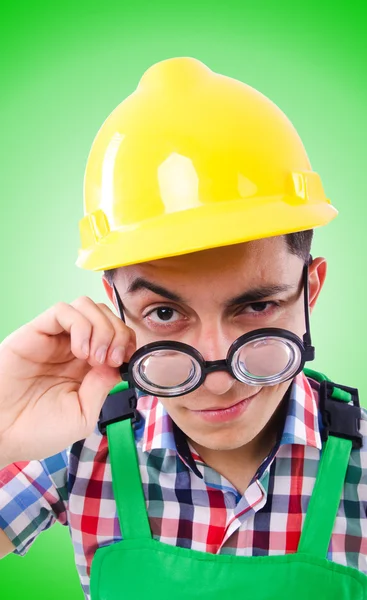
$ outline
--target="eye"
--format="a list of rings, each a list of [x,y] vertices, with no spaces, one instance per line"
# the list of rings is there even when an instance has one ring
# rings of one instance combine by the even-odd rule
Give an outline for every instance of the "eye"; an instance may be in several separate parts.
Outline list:
[[[241,310],[239,314],[262,315],[267,315],[272,313],[275,309],[279,307],[279,304],[273,301],[268,301],[266,302],[258,302],[252,303],[248,305]]]
[[[253,312],[251,311],[258,312],[265,312],[268,305],[272,305],[272,303],[268,302],[256,302],[258,303],[253,303],[248,306],[247,309],[252,309],[248,312]]]
[[[163,306],[156,308],[150,312],[151,313],[146,314],[144,318],[149,318],[152,322],[157,324],[170,323],[174,323],[180,319],[180,313],[176,310],[170,307],[166,306]]]

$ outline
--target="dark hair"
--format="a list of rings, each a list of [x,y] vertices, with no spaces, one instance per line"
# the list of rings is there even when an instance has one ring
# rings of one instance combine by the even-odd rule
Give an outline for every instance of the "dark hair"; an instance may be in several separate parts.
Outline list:
[[[307,262],[309,258],[313,236],[313,229],[292,233],[284,235],[290,253],[295,255],[302,259],[302,261]]]
[[[310,252],[313,235],[313,229],[287,234],[285,234],[284,237],[290,253],[295,255],[302,259],[305,263],[308,260]],[[104,272],[108,282],[112,284],[114,277],[114,275],[117,270],[117,268],[111,269]]]

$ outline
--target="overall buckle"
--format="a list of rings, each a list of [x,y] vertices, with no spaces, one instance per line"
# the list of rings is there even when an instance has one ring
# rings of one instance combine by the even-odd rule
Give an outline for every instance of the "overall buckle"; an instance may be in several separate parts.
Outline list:
[[[134,388],[128,388],[107,396],[100,413],[98,424],[98,429],[102,435],[106,435],[106,429],[108,425],[122,420],[131,419],[132,423],[137,422],[137,417],[136,410],[137,400]]]
[[[352,441],[352,447],[358,449],[362,447],[363,443],[363,438],[359,431],[360,427],[361,410],[359,400],[358,389],[345,386],[324,380],[320,383],[319,400],[319,409],[321,414],[324,427],[322,434],[323,442],[327,439],[329,435],[347,439]],[[335,388],[341,390],[350,394],[352,405],[346,401],[332,397]]]

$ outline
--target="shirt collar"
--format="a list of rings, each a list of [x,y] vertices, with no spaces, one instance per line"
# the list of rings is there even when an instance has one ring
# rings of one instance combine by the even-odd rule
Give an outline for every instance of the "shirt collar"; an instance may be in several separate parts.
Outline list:
[[[282,434],[280,440],[280,445],[291,444],[298,444],[322,449],[322,444],[320,432],[318,409],[318,396],[319,386],[317,382],[313,380],[308,380],[304,373],[302,372],[296,376],[291,385],[288,406]]]
[[[307,379],[302,371],[296,376],[291,385],[286,415],[282,434],[280,438],[279,445],[292,444],[298,444],[321,449],[322,445],[318,417],[318,386],[316,382]],[[188,452],[188,445],[185,437],[181,430],[175,425],[162,404],[155,396],[139,395],[137,407],[141,419],[139,426],[141,434],[140,445],[143,452],[150,452],[154,450],[170,450],[179,454],[185,463],[196,472],[195,463],[190,452]]]
[[[140,420],[138,426],[139,430],[142,431],[141,448],[143,452],[150,452],[156,450],[170,450],[178,454],[181,459],[199,478],[204,478],[197,467],[191,452],[189,446],[186,436],[178,426],[174,423],[162,404],[156,397],[150,396],[140,396],[138,399],[137,409],[140,416]]]

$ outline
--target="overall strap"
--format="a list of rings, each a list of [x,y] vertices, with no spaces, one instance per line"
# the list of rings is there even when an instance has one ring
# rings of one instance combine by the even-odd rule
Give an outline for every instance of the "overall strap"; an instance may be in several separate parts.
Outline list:
[[[151,539],[151,534],[142,485],[132,424],[130,418],[107,425],[107,432],[109,450],[112,474],[112,487],[117,506],[117,510],[121,532],[124,540],[131,539]]]
[[[333,383],[323,375],[314,371],[305,370],[306,375],[316,379],[320,382],[319,405],[323,423],[322,438],[324,439],[317,477],[309,504],[297,552],[315,555],[321,558],[326,557],[342,493],[352,447],[360,448],[362,444],[362,437],[359,430],[360,409],[359,405],[358,392],[355,388],[350,388]]]
[[[350,440],[330,436],[324,443],[317,477],[306,515],[297,552],[315,555],[321,558],[326,557],[342,492],[352,444]]]

